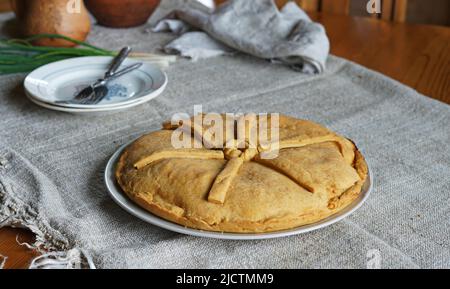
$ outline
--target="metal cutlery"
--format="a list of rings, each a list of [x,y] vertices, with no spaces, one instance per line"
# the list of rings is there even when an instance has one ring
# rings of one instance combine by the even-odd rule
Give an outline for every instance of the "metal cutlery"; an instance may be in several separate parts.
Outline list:
[[[112,81],[139,68],[144,64],[141,63],[136,63],[129,66],[104,78],[99,80],[95,83],[91,85],[92,93],[85,97],[80,99],[74,99],[67,102],[61,102],[63,103],[80,104],[84,105],[93,104],[98,104],[108,93],[107,84]]]
[[[90,98],[95,92],[95,88],[99,86],[102,81],[112,76],[117,70],[123,62],[128,56],[131,51],[131,47],[124,47],[119,53],[113,60],[109,68],[105,74],[103,79],[100,79],[96,82],[88,86],[82,90],[75,96],[75,100],[81,100],[86,98]],[[101,91],[105,91],[105,88],[102,88]],[[99,89],[96,90],[99,91]]]

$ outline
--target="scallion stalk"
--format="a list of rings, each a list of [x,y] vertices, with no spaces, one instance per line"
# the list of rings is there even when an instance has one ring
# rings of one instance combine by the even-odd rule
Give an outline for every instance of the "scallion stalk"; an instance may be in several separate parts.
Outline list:
[[[0,74],[22,73],[31,71],[41,66],[49,63],[74,57],[93,56],[115,56],[118,52],[106,50],[87,43],[80,41],[58,34],[40,34],[24,39],[16,39],[0,40]],[[176,56],[166,56],[153,54],[139,53],[133,53],[129,56],[138,59],[165,67],[176,60]],[[32,42],[43,38],[62,39],[71,42],[78,46],[69,48],[63,47],[34,46]]]

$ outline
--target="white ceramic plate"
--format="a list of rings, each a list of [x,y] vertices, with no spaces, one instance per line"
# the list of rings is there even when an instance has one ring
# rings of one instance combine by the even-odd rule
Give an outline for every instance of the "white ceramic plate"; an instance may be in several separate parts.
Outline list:
[[[40,67],[29,74],[26,78],[24,84],[25,89],[29,97],[34,99],[40,103],[45,103],[54,107],[61,107],[75,109],[104,109],[130,105],[136,102],[142,103],[150,100],[162,93],[166,86],[168,81],[166,74],[160,70],[157,66],[151,64],[145,63],[138,69],[113,81],[108,85],[109,91],[108,95],[99,104],[93,105],[86,105],[59,103],[59,101],[67,101],[73,99],[77,93],[97,79],[102,77],[112,61],[112,57],[100,56],[98,57],[82,57],[69,59],[56,62]],[[137,61],[128,58],[120,68],[136,63]]]
[[[128,109],[140,105],[148,100],[143,99],[139,101],[136,101],[126,105],[122,106],[117,106],[106,108],[97,108],[87,109],[69,108],[56,106],[43,102],[41,102],[30,96],[28,92],[26,92],[28,99],[37,105],[48,109],[63,112],[80,115],[103,115],[108,113],[112,113]]]
[[[192,236],[234,240],[256,240],[283,237],[305,233],[325,227],[337,222],[348,216],[360,208],[370,195],[372,188],[373,178],[369,167],[369,176],[358,199],[341,211],[325,219],[315,223],[286,230],[266,233],[226,233],[205,231],[182,226],[163,219],[141,208],[132,201],[125,195],[116,181],[115,176],[115,169],[119,158],[123,151],[129,144],[123,146],[112,156],[107,165],[104,176],[107,189],[114,201],[126,211],[142,220],[159,227],[172,231]]]

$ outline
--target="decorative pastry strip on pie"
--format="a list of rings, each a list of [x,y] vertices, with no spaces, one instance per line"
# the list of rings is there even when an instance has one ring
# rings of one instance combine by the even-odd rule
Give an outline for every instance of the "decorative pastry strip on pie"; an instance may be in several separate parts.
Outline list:
[[[229,159],[236,158],[240,157],[242,155],[242,151],[239,150],[234,148],[225,148],[224,151],[225,158],[229,160]]]
[[[243,153],[242,157],[244,160],[245,161],[250,161],[254,158],[259,154],[259,151],[255,148],[247,148]]]
[[[249,147],[257,147],[257,143],[252,143],[253,141],[257,141],[257,133],[258,123],[257,125],[258,120],[255,114],[249,114],[251,115],[243,116],[239,117],[235,122],[236,122],[236,127],[238,135],[237,134],[238,139],[245,142],[244,146]],[[242,134],[242,133],[245,135],[239,135]]]
[[[258,162],[258,164],[259,164],[270,169],[279,173],[290,179],[291,181],[295,183],[306,191],[310,193],[314,193],[314,188],[311,187],[306,184],[301,182],[285,171],[280,169],[277,167],[268,163],[264,162]]]
[[[162,126],[163,126],[164,129],[169,130],[174,130],[180,128],[181,128],[187,133],[192,134],[194,138],[204,145],[205,147],[210,148],[215,148],[215,146],[211,139],[212,137],[208,132],[204,130],[202,125],[199,124],[194,121],[186,121],[186,123],[182,120],[181,119],[178,123],[174,124],[170,122],[164,122]]]
[[[241,116],[233,121],[232,129],[236,134],[233,139],[227,137],[221,147],[230,148],[237,148],[241,149],[252,146],[257,148],[257,144],[253,144],[252,141],[257,141],[258,119],[256,115],[252,114],[253,115]],[[168,130],[174,130],[179,128],[183,128],[183,131],[193,134],[194,138],[202,142],[207,148],[219,148],[219,146],[214,144],[212,140],[212,135],[201,125],[191,119],[186,121],[180,120],[174,124],[170,121],[164,122],[162,125],[163,129]],[[226,132],[229,133],[228,128]],[[239,137],[236,135],[239,134]]]
[[[174,130],[178,128],[183,125],[184,121],[183,120],[179,120],[178,123],[174,124],[170,121],[163,122],[162,126],[164,130]]]
[[[169,149],[167,150],[163,150],[155,152],[150,155],[143,158],[134,164],[135,169],[140,169],[150,164],[159,160],[165,159],[176,158],[199,159],[224,159],[224,152],[216,150],[194,149]]]
[[[312,145],[325,143],[330,142],[336,143],[339,149],[340,153],[344,159],[348,156],[353,156],[352,163],[354,159],[354,150],[351,150],[349,147],[342,143],[342,139],[335,135],[324,135],[326,136],[317,137],[309,139],[300,140],[294,138],[280,141],[277,148],[277,145],[271,147],[270,144],[265,146],[259,146],[258,150],[260,154],[256,155],[256,161],[261,164],[274,170],[284,175],[293,181],[298,185],[309,192],[313,193],[315,192],[314,188],[301,181],[297,179],[292,175],[287,172],[269,164],[269,163],[259,161],[257,160],[262,160],[262,153],[269,153],[278,149],[279,150],[294,148],[300,148]]]
[[[228,161],[225,167],[219,174],[216,178],[208,196],[208,201],[218,204],[224,204],[227,192],[233,180],[242,166],[244,162],[243,158],[239,157],[240,158],[233,158]]]
[[[339,147],[341,154],[344,156],[350,153],[345,146],[341,143],[341,139],[334,135],[326,135],[324,136],[311,138],[309,139],[296,139],[294,138],[286,140],[280,140],[278,146],[271,144],[261,145],[257,148],[259,152],[268,152],[279,149],[277,150],[292,148],[298,148],[311,145],[328,142],[335,142]]]

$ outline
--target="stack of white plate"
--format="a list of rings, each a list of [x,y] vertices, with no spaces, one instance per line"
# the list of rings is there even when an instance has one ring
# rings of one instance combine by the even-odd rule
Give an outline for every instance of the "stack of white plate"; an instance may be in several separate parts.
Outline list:
[[[167,75],[160,68],[155,65],[144,63],[140,68],[109,83],[108,86],[109,92],[102,101],[97,104],[89,105],[71,104],[69,101],[75,97],[81,90],[94,82],[98,79],[103,77],[112,60],[112,57],[79,57],[52,63],[38,68],[27,76],[24,83],[26,94],[31,101],[40,106],[53,110],[79,114],[95,114],[123,110],[145,103],[161,94],[164,90],[168,82]],[[124,62],[122,67],[130,65],[138,61],[128,59]]]

